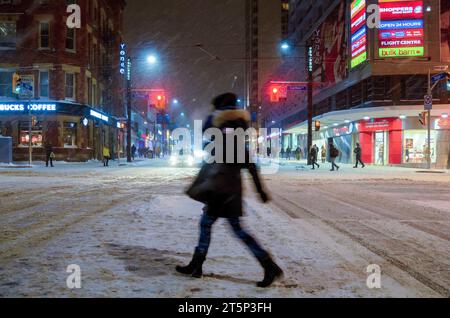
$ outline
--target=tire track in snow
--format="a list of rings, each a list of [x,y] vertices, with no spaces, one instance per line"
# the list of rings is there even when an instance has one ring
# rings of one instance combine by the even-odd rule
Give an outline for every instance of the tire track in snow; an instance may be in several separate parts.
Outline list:
[[[313,218],[319,219],[322,222],[339,232],[347,236],[354,241],[363,246],[375,254],[381,257],[394,266],[407,273],[415,279],[444,297],[450,297],[450,290],[446,287],[436,282],[395,257],[390,255],[388,252],[365,240],[360,236],[344,228],[337,223],[324,218],[292,201],[284,196],[277,194],[273,194],[281,200],[283,200],[291,205],[303,215]],[[283,211],[287,211],[286,207],[282,205],[271,203],[273,204]],[[362,230],[375,231],[363,225],[360,225]],[[382,233],[378,232],[378,235],[384,236]],[[292,211],[289,211],[288,215],[292,214]],[[400,246],[404,244],[397,242]]]
[[[128,195],[124,195],[119,197],[115,197],[112,201],[105,204],[98,204],[92,207],[95,208],[90,210],[79,216],[79,208],[69,211],[65,211],[62,218],[56,220],[51,217],[51,222],[42,222],[27,231],[26,235],[21,235],[19,241],[14,241],[5,249],[2,245],[3,250],[0,250],[0,263],[3,264],[7,263],[12,258],[18,258],[21,254],[25,254],[27,250],[44,244],[55,237],[61,234],[65,234],[69,228],[84,222],[86,222],[107,212],[119,203],[122,205],[134,200],[135,197],[131,197]],[[60,222],[66,219],[69,219],[65,222]]]

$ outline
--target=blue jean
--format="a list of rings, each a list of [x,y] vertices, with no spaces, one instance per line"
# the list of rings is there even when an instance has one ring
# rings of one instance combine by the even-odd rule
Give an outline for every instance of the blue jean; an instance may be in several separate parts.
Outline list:
[[[234,233],[250,250],[255,257],[259,260],[263,260],[269,257],[269,254],[258,244],[254,238],[243,229],[240,223],[240,219],[237,217],[227,219]],[[211,216],[206,213],[204,213],[201,219],[200,226],[200,236],[198,245],[196,250],[201,253],[206,255],[208,252],[211,240],[211,231],[213,224],[217,221],[218,217]]]

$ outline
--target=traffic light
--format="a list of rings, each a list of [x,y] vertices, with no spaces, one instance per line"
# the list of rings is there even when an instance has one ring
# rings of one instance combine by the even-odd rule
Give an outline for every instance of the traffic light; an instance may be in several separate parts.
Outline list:
[[[20,94],[22,86],[22,80],[20,76],[16,73],[13,74],[12,93],[15,94]]]
[[[280,94],[280,88],[277,86],[272,86],[270,90],[270,100],[272,103],[276,103],[279,102],[280,98],[279,92]]]
[[[315,121],[315,131],[320,131],[321,127],[321,122],[319,121]]]

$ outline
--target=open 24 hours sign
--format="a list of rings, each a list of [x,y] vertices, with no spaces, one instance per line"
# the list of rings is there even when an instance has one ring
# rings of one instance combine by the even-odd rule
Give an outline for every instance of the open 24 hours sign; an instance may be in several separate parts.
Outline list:
[[[423,1],[387,0],[379,0],[381,23],[378,36],[379,46],[379,58],[417,57],[424,56],[424,16]]]

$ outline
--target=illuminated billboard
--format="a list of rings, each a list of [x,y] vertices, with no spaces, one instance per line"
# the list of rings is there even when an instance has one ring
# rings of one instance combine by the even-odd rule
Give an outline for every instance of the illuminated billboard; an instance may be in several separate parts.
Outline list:
[[[379,5],[380,7],[380,14],[381,20],[394,20],[417,19],[423,19],[423,1],[393,1],[395,0],[387,1],[383,1],[381,0]]]
[[[379,58],[414,57],[424,56],[424,19],[423,1],[387,0],[379,0],[381,22],[379,30]]]
[[[354,68],[367,60],[367,33],[366,22],[367,18],[366,13],[366,0],[356,0],[351,3],[351,64],[351,68]]]

